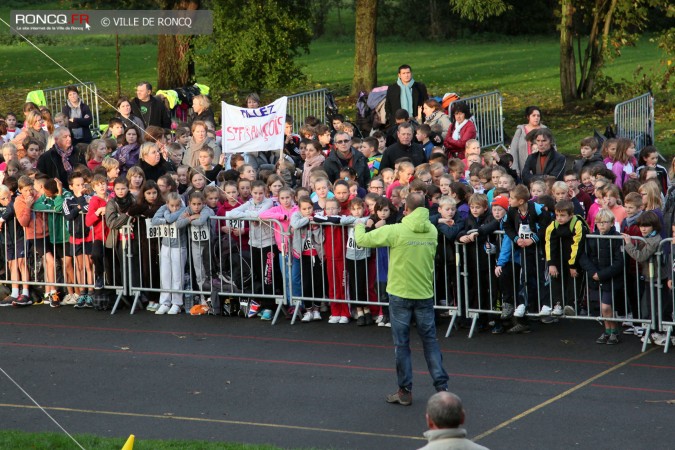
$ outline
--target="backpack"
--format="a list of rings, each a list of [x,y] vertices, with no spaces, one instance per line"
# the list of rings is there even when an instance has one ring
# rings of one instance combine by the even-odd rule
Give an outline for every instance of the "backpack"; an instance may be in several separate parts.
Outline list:
[[[361,91],[358,98],[356,102],[356,117],[355,124],[364,134],[369,135],[373,127],[373,110],[367,105],[368,95],[365,91]]]
[[[339,113],[339,110],[334,97],[330,91],[325,94],[325,114],[327,123],[331,124],[333,117]]]
[[[571,232],[574,233],[574,229],[577,222],[577,221],[581,221],[582,226],[582,230],[584,235],[589,233],[590,228],[588,224],[584,218],[580,216],[575,214],[572,218],[569,223],[569,227]],[[558,222],[554,221],[554,228],[558,228],[559,226]]]

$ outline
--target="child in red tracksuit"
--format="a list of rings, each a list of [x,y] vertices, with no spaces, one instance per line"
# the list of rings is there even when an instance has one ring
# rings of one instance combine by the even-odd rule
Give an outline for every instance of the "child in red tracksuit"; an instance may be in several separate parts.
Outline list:
[[[101,175],[95,175],[92,180],[91,184],[94,194],[90,199],[87,213],[85,217],[85,225],[92,228],[92,246],[91,253],[94,266],[94,270],[95,278],[94,282],[96,291],[104,287],[104,273],[105,268],[104,259],[104,244],[109,231],[104,219],[108,196],[107,191],[108,184],[105,176]]]
[[[324,234],[324,252],[326,260],[326,271],[328,283],[328,298],[338,300],[346,300],[345,269],[345,261],[346,237],[344,234],[344,228],[340,226],[323,226]],[[341,302],[330,302],[331,317],[339,317],[338,323],[348,323],[351,315],[349,304]],[[341,212],[340,203],[335,199],[328,199],[326,203],[325,211],[327,216],[339,216]]]

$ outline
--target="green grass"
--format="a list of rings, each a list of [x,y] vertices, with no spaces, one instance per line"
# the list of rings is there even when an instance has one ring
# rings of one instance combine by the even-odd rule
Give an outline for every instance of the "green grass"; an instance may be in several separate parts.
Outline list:
[[[446,92],[456,91],[465,97],[498,89],[504,97],[505,132],[510,136],[523,120],[523,109],[529,105],[539,105],[544,113],[544,122],[554,131],[559,149],[568,154],[577,154],[579,140],[597,130],[602,131],[613,122],[613,105],[630,97],[608,97],[605,102],[592,101],[582,102],[573,108],[564,108],[560,100],[559,75],[559,47],[556,37],[480,37],[442,42],[397,42],[389,40],[378,43],[378,84],[389,84],[395,80],[397,67],[404,62],[412,65],[415,79],[425,83],[432,95],[442,96]],[[113,104],[116,97],[115,58],[114,38],[110,36],[74,37],[52,36],[39,47],[83,81],[94,81],[104,96]],[[0,66],[5,68],[0,79],[0,111],[19,110],[29,90],[70,84],[73,78],[27,44],[0,47]],[[355,99],[348,96],[353,72],[353,40],[347,37],[323,38],[312,42],[309,54],[298,59],[309,79],[308,85],[299,91],[327,87],[335,92],[342,112],[353,117]],[[135,83],[140,80],[156,81],[156,46],[149,37],[125,36],[121,53],[122,93],[132,94]],[[654,43],[644,36],[635,47],[623,49],[622,56],[607,65],[605,74],[616,80],[632,80],[637,66],[650,70],[658,69],[662,56]],[[675,153],[675,96],[671,81],[670,90],[663,92],[656,91],[656,122],[657,146],[666,154]],[[344,27],[349,26],[351,18],[345,10]],[[8,10],[1,8],[0,16],[9,16]],[[102,119],[107,119],[108,113],[102,114]],[[264,98],[277,93],[267,93]]]
[[[6,431],[0,431],[0,447],[7,449],[33,449],[70,450],[78,447],[65,434],[49,433],[27,433],[16,431]],[[266,445],[254,445],[220,442],[194,441],[164,440],[145,440],[136,435],[133,450],[277,450],[281,447]],[[128,438],[105,438],[83,434],[73,436],[84,448],[100,450],[120,450]]]

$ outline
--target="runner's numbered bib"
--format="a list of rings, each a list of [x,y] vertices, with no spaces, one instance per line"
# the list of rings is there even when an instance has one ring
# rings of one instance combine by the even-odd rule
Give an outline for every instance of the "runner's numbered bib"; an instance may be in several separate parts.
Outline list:
[[[151,219],[146,219],[147,238],[151,239],[154,238],[178,238],[178,231],[175,224],[152,225],[151,223]]]
[[[196,242],[209,241],[210,239],[210,230],[208,225],[191,225],[190,233],[191,237],[191,240]]]
[[[304,241],[302,250],[303,252],[310,251],[315,249],[310,235]]]
[[[519,228],[518,237],[521,239],[532,239],[533,233],[529,225],[530,224],[521,224]]]
[[[226,220],[226,226],[227,226],[234,229],[244,229],[245,227],[245,221],[241,220]]]
[[[363,250],[363,248],[358,246],[356,243],[355,239],[354,228],[350,228],[348,232],[347,248],[349,249],[358,250]]]

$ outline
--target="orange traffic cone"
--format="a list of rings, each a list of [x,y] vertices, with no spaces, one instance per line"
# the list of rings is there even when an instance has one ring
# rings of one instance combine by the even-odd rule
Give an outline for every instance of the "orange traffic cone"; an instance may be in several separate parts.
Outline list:
[[[129,436],[129,437],[124,445],[121,450],[133,450],[133,449],[135,437],[133,434]]]

